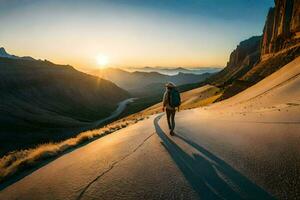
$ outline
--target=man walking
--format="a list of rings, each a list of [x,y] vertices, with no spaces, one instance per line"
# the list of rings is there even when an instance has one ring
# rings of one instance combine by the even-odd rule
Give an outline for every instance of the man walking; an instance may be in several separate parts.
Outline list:
[[[179,112],[179,107],[181,103],[180,94],[176,88],[175,84],[174,84],[171,82],[170,82],[166,84],[166,90],[163,97],[163,111],[166,111],[168,126],[170,131],[170,135],[174,135],[175,123],[175,118],[176,108],[177,106]]]

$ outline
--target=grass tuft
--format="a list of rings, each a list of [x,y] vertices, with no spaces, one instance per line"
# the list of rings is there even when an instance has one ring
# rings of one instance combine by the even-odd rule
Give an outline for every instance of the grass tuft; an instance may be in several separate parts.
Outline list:
[[[39,145],[34,148],[27,149],[16,151],[11,152],[0,159],[0,183],[3,182],[12,176],[18,173],[29,169],[50,158],[56,157],[60,155],[66,151],[79,145],[100,137],[104,136],[138,122],[144,118],[125,118],[104,126],[103,128],[83,132],[74,137],[68,139],[60,142],[52,143],[47,143]]]

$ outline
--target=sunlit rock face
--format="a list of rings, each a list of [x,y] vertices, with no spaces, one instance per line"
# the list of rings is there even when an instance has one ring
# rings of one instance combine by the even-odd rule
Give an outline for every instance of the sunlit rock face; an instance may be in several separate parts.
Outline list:
[[[293,12],[292,14],[291,25],[290,29],[292,33],[297,33],[299,34],[300,31],[300,0],[294,0]],[[298,37],[300,36],[298,34]]]
[[[262,55],[270,53],[270,44],[272,39],[274,24],[274,16],[275,8],[270,8],[267,18],[266,23],[264,28],[264,32],[263,36],[262,43],[261,53]]]
[[[254,53],[258,51],[259,51],[259,46],[261,39],[261,37],[259,36],[255,36],[241,42],[233,52],[231,53],[229,61],[227,64],[228,67],[232,67],[243,64],[243,63],[247,61],[244,60],[249,60],[249,56]]]
[[[271,8],[269,11],[264,29],[262,43],[261,54],[261,58],[263,59],[267,58],[272,54],[276,53],[282,50],[293,46],[299,43],[300,39],[300,0],[275,0],[275,8]]]
[[[253,85],[276,71],[286,64],[297,58],[300,54],[300,0],[275,0],[275,7],[270,9],[267,16],[262,38],[258,37],[253,37],[240,43],[237,47],[231,54],[226,67],[222,71],[210,78],[209,82],[214,85],[225,88],[223,95],[218,100],[222,100],[230,97]]]
[[[229,60],[225,68],[219,73],[214,76],[210,79],[212,84],[219,86],[225,86],[232,83],[234,81],[243,76],[246,72],[252,68],[254,64],[258,62],[260,57],[260,50],[261,36],[255,36],[250,38],[239,43],[239,44],[236,48],[230,55]]]

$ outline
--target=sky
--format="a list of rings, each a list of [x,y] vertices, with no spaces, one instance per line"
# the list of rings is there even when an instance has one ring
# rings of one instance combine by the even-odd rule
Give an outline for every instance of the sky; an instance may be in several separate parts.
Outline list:
[[[208,67],[225,66],[231,51],[242,41],[254,35],[261,35],[268,9],[274,5],[274,0],[80,0],[0,0],[0,44],[10,53],[21,56],[27,55],[39,59],[46,59],[58,64],[69,64],[81,69],[90,69],[106,67],[134,67],[153,66],[176,67],[180,66],[191,67]]]

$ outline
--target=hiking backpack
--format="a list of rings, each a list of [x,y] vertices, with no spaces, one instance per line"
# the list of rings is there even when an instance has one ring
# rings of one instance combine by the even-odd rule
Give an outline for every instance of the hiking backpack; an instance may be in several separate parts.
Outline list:
[[[181,102],[180,94],[177,89],[173,88],[169,93],[169,105],[174,108],[180,106]]]

